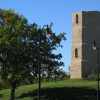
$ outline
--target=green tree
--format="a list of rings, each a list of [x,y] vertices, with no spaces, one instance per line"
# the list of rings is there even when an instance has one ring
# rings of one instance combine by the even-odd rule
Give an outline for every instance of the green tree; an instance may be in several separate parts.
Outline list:
[[[54,54],[54,50],[57,50],[58,47],[62,47],[61,42],[62,40],[66,40],[65,35],[65,33],[61,33],[57,35],[55,35],[57,34],[53,32],[52,29],[51,25],[46,25],[41,28],[42,27],[38,27],[38,25],[34,24],[31,25],[27,28],[28,30],[27,34],[28,32],[29,34],[27,36],[27,41],[24,41],[29,45],[31,45],[28,47],[31,47],[33,52],[32,53],[34,54],[30,54],[34,56],[32,58],[31,62],[32,61],[30,65],[31,65],[31,69],[33,69],[31,73],[34,74],[32,75],[37,77],[38,71],[38,66],[40,66],[41,73],[42,75],[44,71],[47,73],[48,77],[53,73],[54,75],[55,69],[56,71],[59,67],[64,65],[64,64],[61,60],[62,56],[61,53],[56,54],[55,52]]]
[[[24,30],[25,25],[27,24],[27,20],[22,16],[20,16],[12,11],[10,10],[0,10],[0,15],[1,13],[0,18],[0,59],[1,67],[0,72],[2,80],[7,81],[8,81],[11,87],[11,95],[10,100],[14,100],[15,96],[15,90],[18,83],[19,85],[20,80],[22,80],[22,78],[26,76],[25,67],[24,67],[26,63],[25,64],[24,55],[25,55],[23,51],[24,47],[21,42],[20,40],[22,32],[23,33],[25,33],[21,30]]]
[[[64,65],[62,61],[61,60],[62,56],[60,53],[55,55],[54,50],[57,50],[58,47],[62,47],[61,42],[63,40],[65,40],[65,33],[61,33],[57,35],[52,31],[52,29],[51,25],[47,25],[42,27],[40,27],[36,24],[28,24],[26,19],[24,17],[17,14],[10,10],[0,10],[0,59],[1,67],[0,71],[1,77],[4,81],[8,81],[11,87],[11,95],[10,100],[14,100],[15,96],[15,90],[18,84],[22,81],[28,80],[29,81],[33,78],[38,78],[38,74],[39,69],[38,66],[40,66],[40,70],[42,75],[44,71],[48,74],[48,76],[53,72],[59,68],[59,66],[63,66]]]

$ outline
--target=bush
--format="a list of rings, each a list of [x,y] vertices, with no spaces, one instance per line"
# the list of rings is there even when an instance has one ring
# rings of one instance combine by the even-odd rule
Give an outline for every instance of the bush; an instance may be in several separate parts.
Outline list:
[[[90,74],[89,76],[88,74],[88,79],[91,80],[96,80],[97,79],[97,75],[95,74]]]
[[[9,83],[6,81],[4,81],[0,80],[0,91],[2,89],[6,89],[10,87]]]

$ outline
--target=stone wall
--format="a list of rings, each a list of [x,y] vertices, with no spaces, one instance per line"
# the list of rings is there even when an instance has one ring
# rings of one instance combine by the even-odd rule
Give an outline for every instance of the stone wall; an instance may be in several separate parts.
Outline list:
[[[86,78],[94,72],[96,71],[97,67],[97,51],[94,51],[92,47],[93,47],[94,40],[96,43],[98,48],[100,48],[100,27],[99,29],[100,25],[100,12],[94,11],[84,11],[82,12],[74,13],[72,16],[72,34],[73,32],[72,41],[72,57],[71,61],[70,74],[72,79],[75,78]],[[76,47],[78,52],[78,57],[75,57],[75,51]],[[78,22],[77,24],[76,18],[78,15]]]

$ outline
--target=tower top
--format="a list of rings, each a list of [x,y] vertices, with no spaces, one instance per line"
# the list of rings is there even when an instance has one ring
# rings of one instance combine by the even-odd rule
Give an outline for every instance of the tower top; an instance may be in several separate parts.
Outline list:
[[[100,13],[100,11],[77,11],[79,12],[75,12],[72,14],[81,13]]]

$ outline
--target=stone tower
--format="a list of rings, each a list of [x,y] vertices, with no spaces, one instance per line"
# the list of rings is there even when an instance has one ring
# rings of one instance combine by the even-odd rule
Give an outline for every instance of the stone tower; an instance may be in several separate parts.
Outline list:
[[[93,50],[93,43],[96,43],[96,45],[99,49],[100,47],[100,12],[98,11],[81,11],[83,12],[78,12],[73,14],[72,17],[72,31],[73,35],[72,38],[72,56],[70,70],[70,75],[72,79],[76,78],[78,79],[90,77],[88,76],[94,73],[92,72],[95,72],[97,68],[97,50]]]

